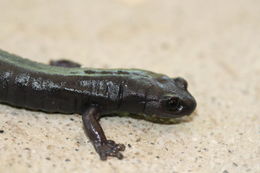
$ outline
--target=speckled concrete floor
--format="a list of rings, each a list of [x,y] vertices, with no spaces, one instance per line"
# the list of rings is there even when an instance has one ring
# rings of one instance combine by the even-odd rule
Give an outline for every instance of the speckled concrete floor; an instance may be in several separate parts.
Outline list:
[[[198,107],[195,113],[183,123],[171,125],[162,125],[129,118],[108,118],[101,121],[108,137],[122,143],[132,145],[124,151],[125,159],[119,160],[112,158],[105,162],[100,161],[93,148],[84,134],[80,116],[76,115],[66,116],[59,114],[48,114],[9,107],[4,105],[0,105],[0,130],[4,130],[0,134],[0,173],[29,172],[38,173],[50,171],[67,173],[78,172],[109,172],[159,172],[171,173],[196,172],[218,172],[222,173],[245,172],[260,172],[260,72],[260,1],[256,0],[199,0],[193,1],[185,0],[181,1],[173,0],[103,0],[99,1],[81,0],[58,0],[54,1],[48,0],[0,0],[0,48],[46,64],[50,59],[69,58],[88,66],[97,67],[130,67],[146,69],[174,76],[183,76],[189,81],[189,88],[198,101]]]

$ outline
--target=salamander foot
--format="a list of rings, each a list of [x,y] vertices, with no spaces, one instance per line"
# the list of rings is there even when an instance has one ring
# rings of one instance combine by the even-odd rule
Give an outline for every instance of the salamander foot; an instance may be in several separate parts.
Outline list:
[[[108,155],[109,156],[116,157],[119,159],[123,159],[123,155],[120,152],[125,150],[125,146],[122,144],[117,144],[112,140],[107,140],[103,130],[98,121],[98,120],[100,116],[100,112],[98,108],[94,106],[90,106],[82,115],[83,122],[85,130],[85,131],[90,140],[93,144],[95,149],[99,155],[101,160],[107,160]]]
[[[101,144],[97,144],[96,143],[95,148],[99,155],[101,160],[107,160],[108,155],[109,156],[116,157],[121,160],[122,158],[123,160],[123,156],[120,151],[124,151],[125,149],[125,145],[121,144],[117,144],[113,141],[111,140],[107,140],[105,143]]]

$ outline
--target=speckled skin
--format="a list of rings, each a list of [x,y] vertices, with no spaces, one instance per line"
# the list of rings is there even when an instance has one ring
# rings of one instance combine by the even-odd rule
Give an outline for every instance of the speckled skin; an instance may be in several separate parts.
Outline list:
[[[75,67],[75,63],[68,62],[66,66],[71,66],[71,68],[57,67],[36,63],[8,53],[4,51],[0,51],[0,102],[19,107],[47,112],[56,112],[68,114],[75,113],[83,115],[83,121],[85,126],[86,132],[93,143],[102,160],[105,160],[107,156],[115,156],[122,159],[120,151],[124,150],[124,146],[120,144],[116,144],[112,141],[107,140],[98,122],[101,115],[126,112],[134,114],[144,114],[150,116],[155,116],[161,118],[173,118],[188,115],[193,112],[196,106],[196,101],[187,90],[187,82],[181,78],[169,78],[168,76],[147,71],[135,69],[102,69],[80,68]],[[64,66],[64,61],[53,62],[56,65]]]

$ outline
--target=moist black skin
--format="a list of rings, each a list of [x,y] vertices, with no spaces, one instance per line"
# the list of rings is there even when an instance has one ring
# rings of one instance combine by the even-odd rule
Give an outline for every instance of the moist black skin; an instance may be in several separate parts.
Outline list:
[[[65,60],[52,61],[50,65],[40,64],[0,50],[0,102],[12,106],[51,113],[56,113],[71,114],[76,113],[82,115],[85,132],[93,144],[102,161],[106,160],[109,155],[122,160],[123,156],[120,152],[125,150],[124,144],[117,144],[113,141],[107,139],[99,123],[100,117],[112,114],[117,114],[126,113],[142,115],[144,114],[149,117],[166,118],[174,118],[189,115],[196,109],[196,102],[187,89],[187,83],[182,77],[172,78],[165,75],[137,69],[104,69],[80,68],[80,64]]]

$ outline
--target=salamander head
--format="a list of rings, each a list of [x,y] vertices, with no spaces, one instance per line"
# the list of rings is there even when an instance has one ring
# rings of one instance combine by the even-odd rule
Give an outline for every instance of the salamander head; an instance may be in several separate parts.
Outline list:
[[[188,92],[187,88],[188,86],[187,81],[182,78],[178,77],[179,78],[169,78],[165,76],[162,77],[164,78],[160,78],[158,82],[160,87],[156,88],[154,92],[157,92],[157,99],[150,101],[147,102],[145,110],[145,113],[149,115],[154,115],[159,118],[173,118],[180,117],[185,115],[189,115],[195,110],[196,106],[196,102],[193,96]]]

